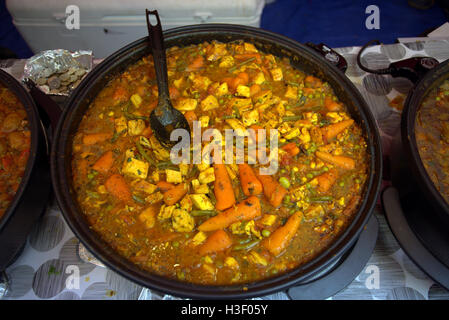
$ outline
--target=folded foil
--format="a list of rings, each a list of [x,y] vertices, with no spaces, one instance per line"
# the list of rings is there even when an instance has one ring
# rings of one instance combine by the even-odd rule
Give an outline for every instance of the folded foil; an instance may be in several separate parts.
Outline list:
[[[61,95],[69,95],[74,88],[79,84],[81,80],[92,68],[93,64],[92,51],[83,50],[72,52],[62,49],[44,51],[28,59],[24,67],[23,79],[27,78],[33,80],[41,90],[48,94]]]

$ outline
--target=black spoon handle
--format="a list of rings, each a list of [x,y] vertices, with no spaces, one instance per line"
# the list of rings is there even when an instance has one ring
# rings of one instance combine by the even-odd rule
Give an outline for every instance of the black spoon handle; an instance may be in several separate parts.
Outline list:
[[[150,43],[152,51],[154,63],[154,66],[158,83],[158,90],[160,98],[169,98],[168,84],[168,80],[166,60],[165,50],[164,46],[163,41],[162,29],[160,19],[157,10],[152,11],[146,10],[146,17]],[[149,19],[149,15],[154,15],[157,20],[157,25],[152,26]]]

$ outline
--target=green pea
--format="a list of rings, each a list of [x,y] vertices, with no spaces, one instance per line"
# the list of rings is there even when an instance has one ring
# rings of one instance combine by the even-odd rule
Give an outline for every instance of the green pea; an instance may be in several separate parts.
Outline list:
[[[263,237],[269,237],[271,233],[269,230],[265,229],[263,229],[261,233]]]
[[[309,179],[312,179],[313,178],[313,174],[309,173],[305,176]]]
[[[279,184],[280,182],[281,186],[287,189],[290,187],[290,182],[288,178],[286,177],[282,177],[279,180]]]

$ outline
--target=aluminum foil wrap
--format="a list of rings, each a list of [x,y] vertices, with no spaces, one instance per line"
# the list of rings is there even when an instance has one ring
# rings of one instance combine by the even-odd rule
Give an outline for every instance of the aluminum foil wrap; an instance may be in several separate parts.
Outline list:
[[[62,49],[44,51],[28,59],[24,67],[23,79],[28,78],[34,81],[42,91],[48,94],[61,95],[69,95],[73,89],[75,89],[82,79],[92,68],[92,51],[80,51],[72,52]]]

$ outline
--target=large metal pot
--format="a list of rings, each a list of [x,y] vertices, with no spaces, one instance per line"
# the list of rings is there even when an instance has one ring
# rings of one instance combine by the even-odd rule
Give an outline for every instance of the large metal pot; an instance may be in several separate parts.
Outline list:
[[[53,184],[58,202],[68,225],[85,246],[106,265],[123,276],[144,286],[177,296],[196,298],[245,298],[264,295],[286,289],[313,276],[338,259],[352,246],[370,217],[378,196],[382,171],[380,138],[371,112],[356,88],[337,68],[327,62],[314,51],[294,41],[280,35],[254,28],[232,25],[207,24],[177,28],[164,33],[165,47],[182,46],[214,40],[227,42],[239,39],[254,43],[260,49],[278,56],[289,58],[292,64],[308,73],[327,80],[334,89],[337,95],[348,107],[352,116],[362,128],[368,145],[369,159],[369,175],[362,202],[351,224],[330,247],[308,263],[290,271],[272,278],[242,285],[216,286],[197,285],[166,278],[141,269],[115,252],[96,233],[91,230],[75,198],[75,193],[72,183],[71,165],[72,143],[73,137],[84,114],[92,101],[109,81],[145,55],[150,53],[147,38],[143,38],[132,43],[108,57],[85,78],[69,99],[54,136],[51,155],[51,170]]]
[[[6,72],[0,70],[0,83],[4,85],[16,95],[26,110],[31,136],[30,152],[25,172],[14,198],[6,211],[0,220],[0,272],[4,271],[19,255],[33,226],[44,210],[48,201],[51,189],[50,168],[48,158],[47,146],[44,129],[40,120],[37,108],[33,100],[29,94],[21,84]]]

